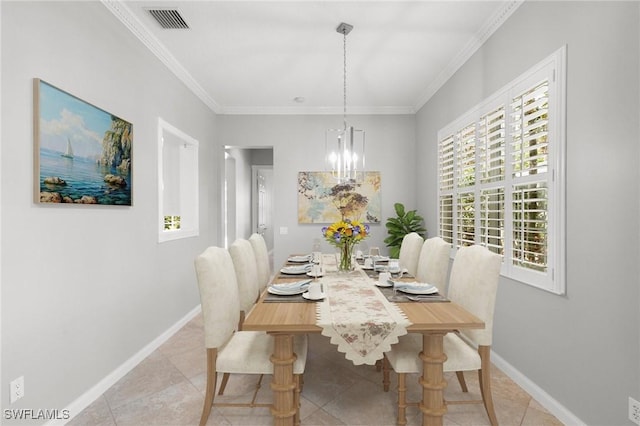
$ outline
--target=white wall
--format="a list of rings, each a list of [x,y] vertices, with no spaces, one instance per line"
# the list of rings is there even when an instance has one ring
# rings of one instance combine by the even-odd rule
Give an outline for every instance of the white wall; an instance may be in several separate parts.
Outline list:
[[[310,252],[313,239],[322,237],[320,224],[297,224],[297,175],[299,171],[324,171],[325,130],[341,124],[342,118],[335,116],[275,116],[220,116],[219,121],[221,133],[220,142],[225,145],[253,147],[273,146],[274,188],[274,222],[275,242],[274,265],[281,265],[289,253]],[[378,245],[385,251],[383,240],[386,236],[385,222],[388,217],[396,215],[393,209],[394,202],[402,202],[409,208],[415,208],[416,187],[414,178],[416,168],[415,155],[415,118],[411,115],[394,116],[358,116],[348,117],[348,121],[356,127],[366,131],[366,169],[381,172],[382,222],[372,226],[372,236],[367,240],[370,245]],[[288,235],[280,235],[280,227],[288,228]],[[330,246],[325,242],[325,250],[330,250]]]
[[[1,244],[2,284],[2,389],[9,389],[9,381],[24,374],[26,396],[10,408],[64,408],[200,304],[192,259],[209,245],[218,243],[219,179],[212,164],[219,160],[215,144],[216,116],[160,63],[100,2],[3,2],[1,22],[2,82]],[[36,76],[133,123],[133,207],[119,207],[33,204],[33,167],[32,80]],[[157,240],[157,120],[159,116],[200,141],[200,237],[159,244]],[[8,392],[2,392],[2,409],[9,406]]]
[[[567,295],[558,296],[506,279],[501,279],[496,306],[493,349],[505,360],[585,423],[595,425],[631,425],[627,418],[627,396],[640,397],[639,220],[639,100],[640,2],[525,2],[510,18],[419,112],[417,119],[419,160],[430,167],[418,170],[418,182],[425,189],[418,192],[420,209],[424,211],[429,229],[436,229],[437,196],[436,177],[437,131],[564,44],[568,45],[567,154]]]

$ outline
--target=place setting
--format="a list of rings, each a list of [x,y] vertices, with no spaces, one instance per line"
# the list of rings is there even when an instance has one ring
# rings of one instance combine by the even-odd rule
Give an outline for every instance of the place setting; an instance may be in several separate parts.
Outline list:
[[[390,273],[386,272],[380,274],[379,278],[376,285],[387,299],[392,302],[446,302],[450,300],[440,294],[438,288],[428,283],[422,283],[415,281],[402,281],[392,279]]]
[[[267,294],[264,300],[267,302],[275,302],[292,301],[290,302],[300,301],[303,294],[307,292],[311,284],[312,280],[310,278],[293,282],[281,283],[276,283],[272,284],[267,287]]]
[[[268,293],[264,299],[265,302],[293,302],[314,301],[322,301],[326,296],[323,290],[323,286],[321,282],[310,279],[305,279],[294,282],[286,283],[278,283],[272,284],[267,287],[267,293]]]
[[[312,270],[314,263],[302,263],[300,264],[288,265],[283,267],[280,269],[281,277],[284,277],[294,275],[302,275],[306,274]]]

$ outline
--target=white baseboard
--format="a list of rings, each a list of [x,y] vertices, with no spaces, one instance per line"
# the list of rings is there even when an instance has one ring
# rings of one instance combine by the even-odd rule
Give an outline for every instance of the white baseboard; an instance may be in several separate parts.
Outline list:
[[[170,338],[201,311],[201,306],[198,305],[168,329],[101,380],[89,390],[75,400],[65,408],[69,412],[70,418],[66,420],[54,420],[44,424],[47,426],[62,425],[69,421],[81,412],[108,390],[114,384],[123,377]]]
[[[586,423],[581,420],[536,384],[493,351],[491,351],[491,361],[512,380],[516,383],[553,415],[565,425],[580,426],[586,426]]]

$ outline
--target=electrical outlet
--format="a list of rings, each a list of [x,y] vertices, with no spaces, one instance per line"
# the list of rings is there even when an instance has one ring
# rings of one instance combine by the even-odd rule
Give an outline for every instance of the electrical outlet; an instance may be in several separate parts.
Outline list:
[[[24,396],[24,376],[20,376],[20,377],[14,380],[10,384],[10,399],[11,403],[13,403]]]
[[[640,402],[630,397],[629,398],[629,419],[633,422],[639,425],[640,425]]]

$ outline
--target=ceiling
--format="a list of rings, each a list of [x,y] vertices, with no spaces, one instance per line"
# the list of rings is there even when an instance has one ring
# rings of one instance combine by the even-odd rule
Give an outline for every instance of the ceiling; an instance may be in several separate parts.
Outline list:
[[[355,26],[347,38],[347,110],[349,114],[410,114],[416,112],[438,89],[517,8],[523,0],[476,1],[291,1],[216,1],[142,1],[102,0],[103,4],[110,10],[199,97],[217,114],[340,114],[343,110],[343,36],[335,30],[342,21]],[[163,29],[148,9],[176,9],[186,22],[188,29]]]

